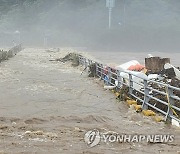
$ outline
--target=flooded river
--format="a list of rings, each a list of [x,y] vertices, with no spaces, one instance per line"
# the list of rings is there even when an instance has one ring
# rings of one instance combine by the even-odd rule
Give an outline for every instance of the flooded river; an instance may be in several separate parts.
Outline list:
[[[179,57],[180,57],[180,53],[176,52],[177,53],[165,52],[147,52],[126,52],[116,51],[118,52],[113,51],[99,52],[94,51],[90,51],[89,53],[94,56],[98,59],[100,59],[102,62],[107,63],[120,65],[121,64],[131,60],[137,60],[142,64],[146,63],[145,62],[145,58],[149,56],[147,55],[150,54],[154,56],[158,56],[164,58],[170,58],[170,63],[177,67],[178,66],[179,68],[180,64]]]
[[[166,154],[173,153],[178,153],[180,145],[180,129],[168,125],[163,122],[158,123],[153,121],[151,117],[144,117],[141,113],[137,113],[132,109],[129,108],[125,102],[117,102],[113,93],[103,89],[102,82],[98,79],[88,78],[86,73],[81,75],[83,68],[79,67],[75,68],[69,63],[53,62],[48,60],[62,57],[68,53],[66,49],[60,52],[48,52],[42,49],[37,49],[29,48],[23,50],[14,57],[0,64],[0,153],[54,153],[93,154],[125,153],[129,154],[134,153],[140,154],[149,153],[161,153]],[[172,143],[123,143],[109,144],[103,143],[91,148],[84,142],[84,133],[95,128],[103,132],[112,131],[125,134],[172,134],[176,137]],[[108,63],[109,56],[104,54],[104,57],[100,56],[100,53],[94,52],[93,56]],[[121,55],[122,62],[127,60],[125,56]],[[118,56],[112,55],[111,59]],[[119,62],[116,57],[115,63]],[[178,60],[173,63],[178,63]]]

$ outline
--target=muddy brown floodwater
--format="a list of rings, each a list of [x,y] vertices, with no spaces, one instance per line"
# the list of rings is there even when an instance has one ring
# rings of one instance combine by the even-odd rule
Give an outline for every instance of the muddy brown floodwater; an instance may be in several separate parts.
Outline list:
[[[83,68],[73,68],[70,63],[52,62],[48,60],[64,56],[69,51],[65,50],[60,52],[47,52],[42,49],[34,49],[30,48],[22,51],[9,60],[0,64],[0,153],[44,153],[77,154],[81,153],[88,154],[96,154],[125,153],[129,154],[134,153],[140,154],[149,153],[164,153],[162,154],[177,153],[180,151],[180,132],[179,128],[172,127],[162,122],[158,123],[154,121],[149,117],[144,117],[141,113],[137,113],[133,110],[129,109],[125,102],[117,102],[113,93],[104,90],[99,79],[88,78],[86,73],[80,76],[81,72]],[[171,134],[175,135],[175,140],[170,143],[103,143],[91,148],[84,142],[84,134],[88,131],[96,128],[103,132],[114,131],[123,134]]]

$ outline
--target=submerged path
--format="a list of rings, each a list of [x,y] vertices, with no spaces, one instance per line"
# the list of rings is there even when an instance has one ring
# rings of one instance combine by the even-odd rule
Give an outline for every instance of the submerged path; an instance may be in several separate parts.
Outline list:
[[[85,74],[81,76],[81,68],[73,68],[70,63],[50,62],[49,59],[62,57],[67,53],[66,51],[54,52],[47,52],[42,49],[25,49],[11,59],[0,64],[0,153],[56,153],[74,153],[72,154],[87,153],[91,154],[100,153],[138,153],[177,153],[180,146],[180,130],[167,125],[162,122],[158,123],[154,122],[151,118],[142,116],[131,109],[123,102],[117,102],[114,95],[108,91],[104,90],[99,84],[99,79],[88,78]],[[103,143],[90,149],[84,142],[84,135],[87,131],[96,128],[103,132],[114,131],[123,134],[175,134],[175,140],[171,143],[160,143],[156,144],[144,143],[119,143],[109,144]]]

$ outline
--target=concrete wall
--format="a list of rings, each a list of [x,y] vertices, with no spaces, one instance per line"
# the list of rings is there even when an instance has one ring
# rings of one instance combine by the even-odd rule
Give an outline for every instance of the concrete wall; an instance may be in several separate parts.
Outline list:
[[[21,45],[18,45],[12,48],[8,51],[0,50],[0,63],[5,60],[9,60],[8,59],[13,57],[14,56],[19,52],[22,50],[22,49]]]

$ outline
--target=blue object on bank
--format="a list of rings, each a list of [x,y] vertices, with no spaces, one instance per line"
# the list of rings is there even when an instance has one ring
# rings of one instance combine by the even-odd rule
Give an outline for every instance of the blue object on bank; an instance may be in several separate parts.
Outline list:
[[[109,83],[109,77],[106,75],[105,74],[104,81],[107,86]]]

